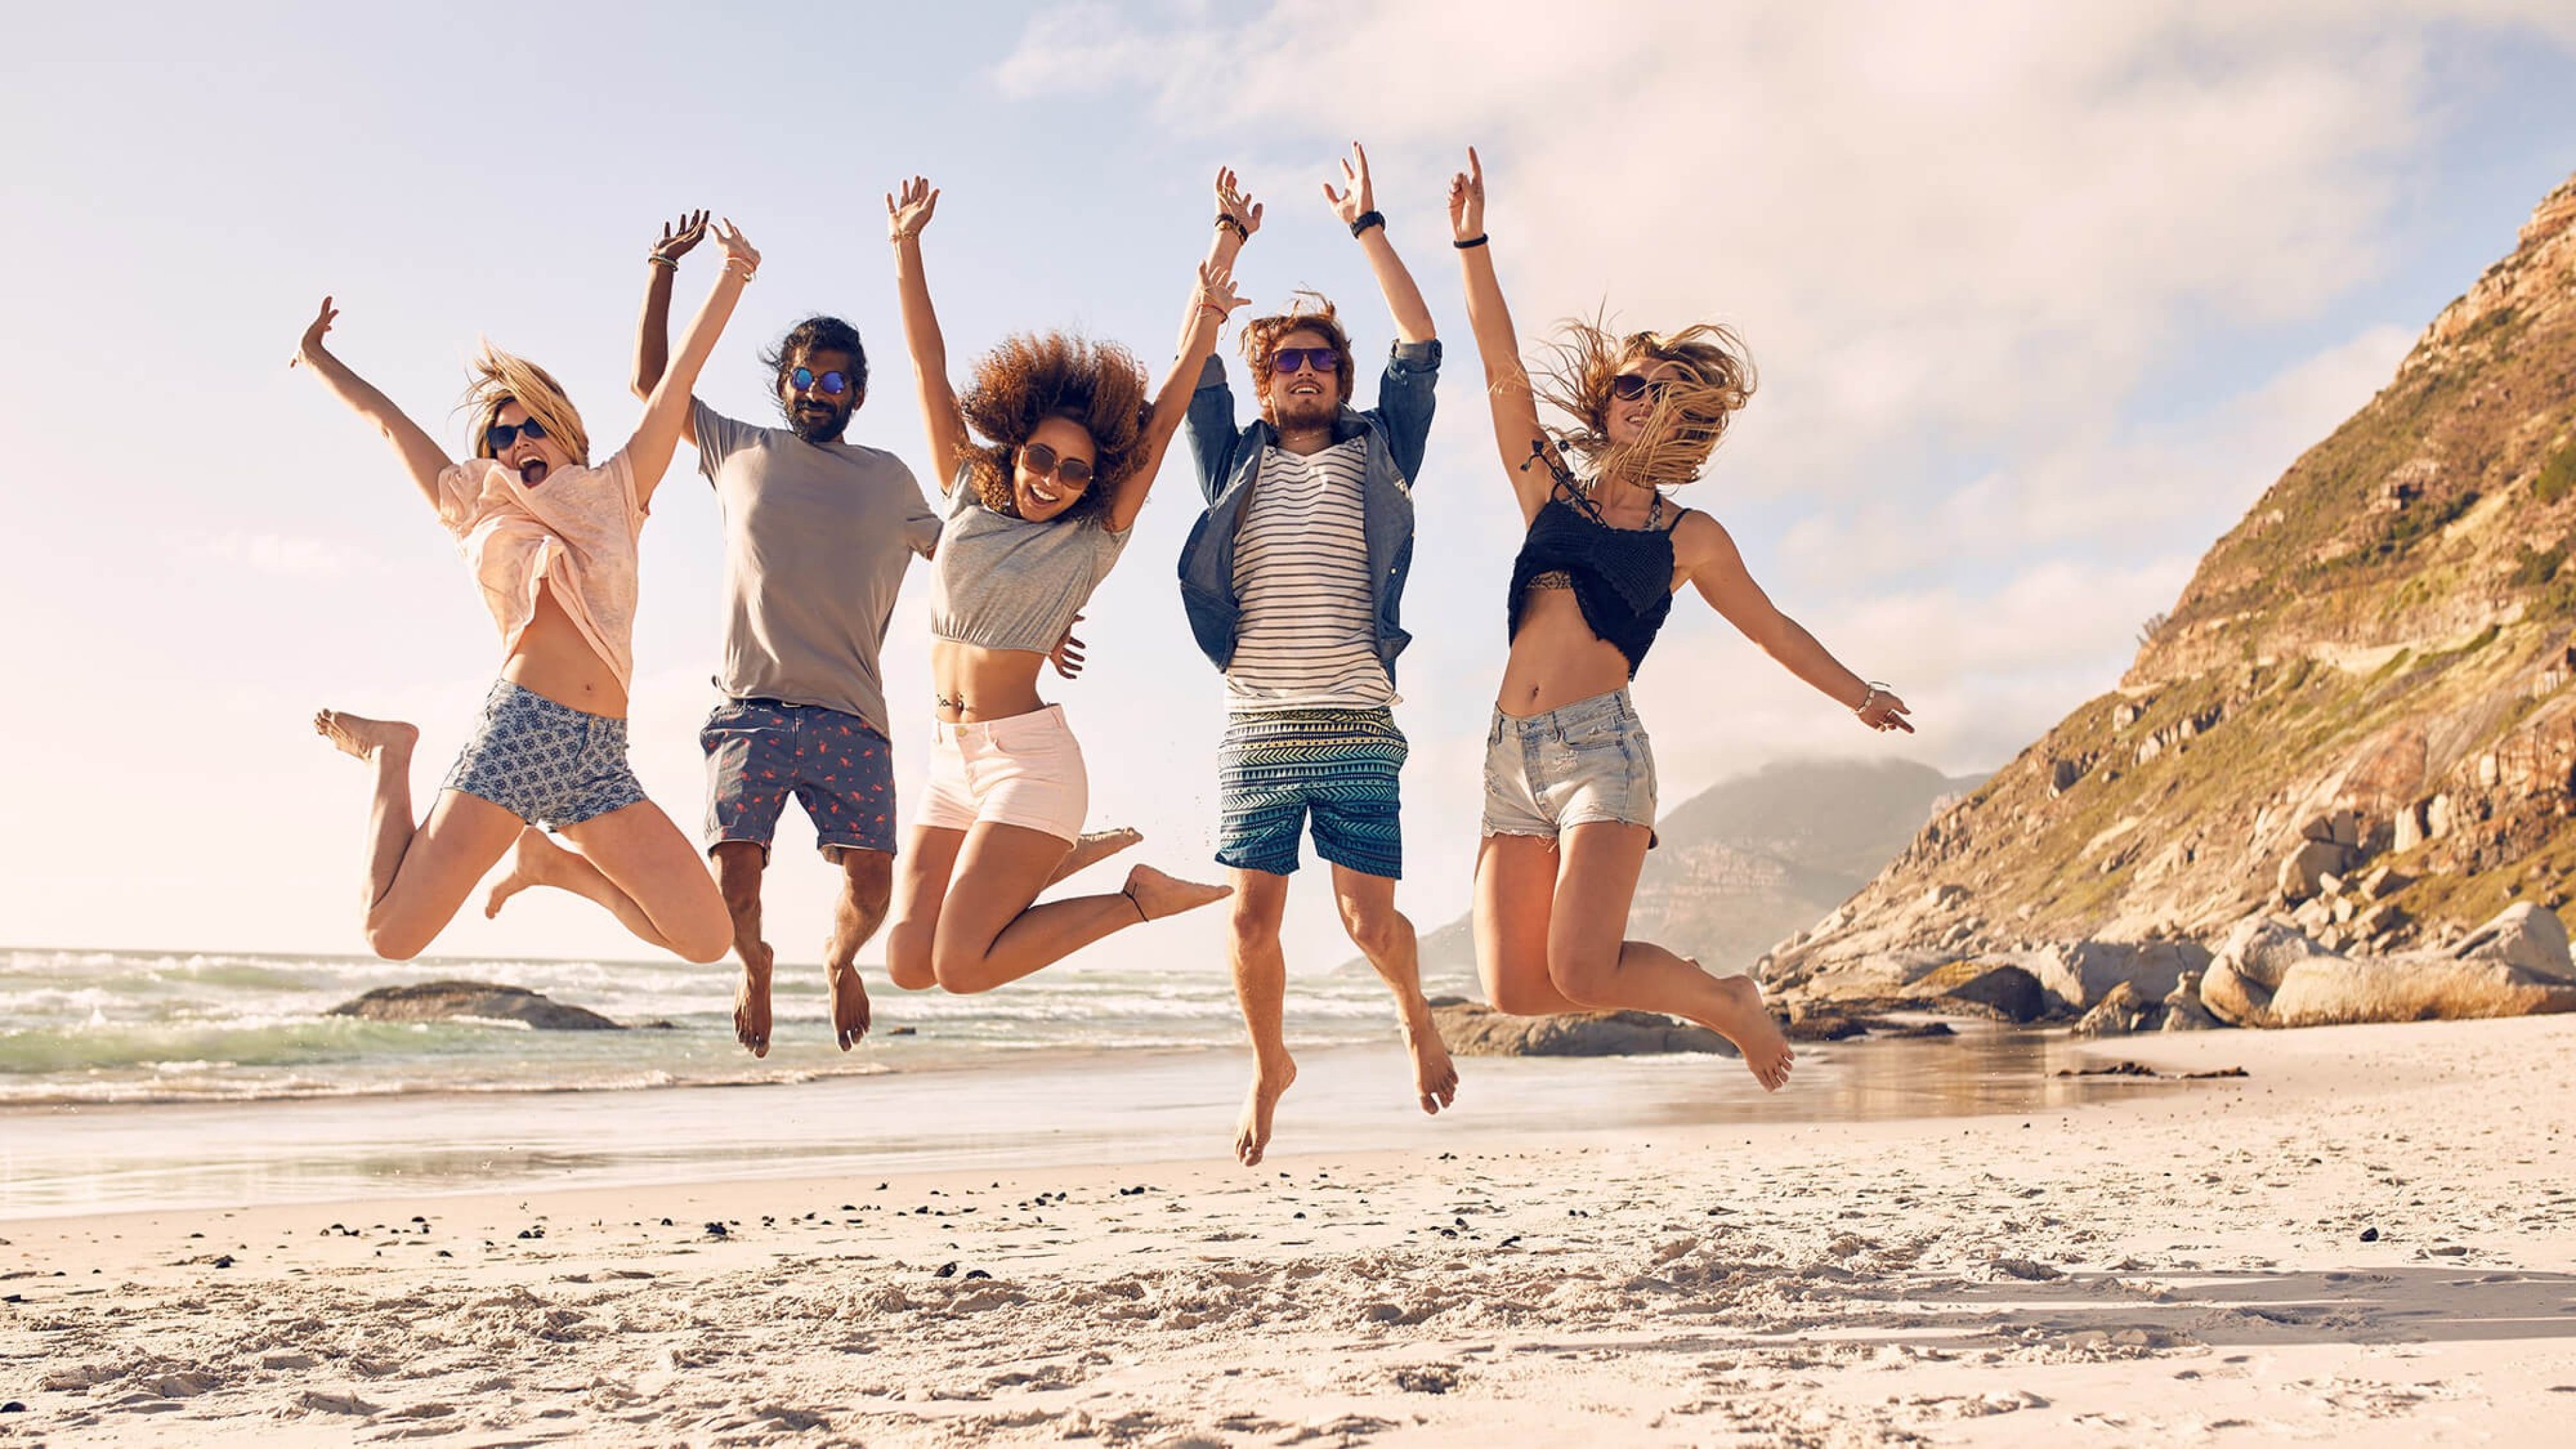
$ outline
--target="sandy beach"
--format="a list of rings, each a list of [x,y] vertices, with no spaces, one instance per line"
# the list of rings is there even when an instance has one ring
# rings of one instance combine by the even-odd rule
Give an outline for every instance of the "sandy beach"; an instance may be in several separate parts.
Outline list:
[[[1968,1118],[1549,1133],[1498,1149],[1284,1155],[1254,1171],[1219,1162],[856,1176],[121,1214],[0,1222],[0,1400],[0,1441],[31,1443],[542,1443],[1673,1444],[2337,1442],[2547,1443],[2576,1406],[2576,1163],[2567,1111],[2576,1019],[2176,1035],[2105,1043],[2094,1055],[2175,1073],[2243,1067],[2249,1075],[2150,1089],[2126,1100]]]

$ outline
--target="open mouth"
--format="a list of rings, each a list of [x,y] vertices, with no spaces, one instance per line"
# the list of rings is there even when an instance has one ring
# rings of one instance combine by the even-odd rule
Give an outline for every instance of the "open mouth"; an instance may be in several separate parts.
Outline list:
[[[540,457],[531,457],[519,464],[517,470],[524,485],[533,486],[541,482],[549,471],[549,464]]]
[[[1052,491],[1038,484],[1032,483],[1027,487],[1031,497],[1042,505],[1052,506],[1063,500],[1063,496],[1060,492]]]
[[[1319,383],[1304,381],[1291,384],[1288,390],[1292,396],[1321,396],[1322,390]]]

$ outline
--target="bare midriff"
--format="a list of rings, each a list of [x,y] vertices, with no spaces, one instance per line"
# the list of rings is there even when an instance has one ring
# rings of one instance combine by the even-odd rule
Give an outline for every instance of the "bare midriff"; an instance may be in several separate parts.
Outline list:
[[[1533,587],[1528,591],[1519,632],[1513,640],[1495,705],[1502,714],[1516,718],[1538,715],[1627,686],[1630,677],[1627,660],[1619,649],[1597,637],[1583,616],[1576,595],[1568,588]]]
[[[551,579],[540,582],[532,615],[510,651],[501,672],[501,677],[553,702],[596,715],[624,718],[630,702],[613,669],[599,654],[555,598]]]
[[[952,640],[934,639],[930,656],[939,718],[948,723],[995,720],[1031,713],[1046,707],[1037,692],[1038,678],[1048,656],[1031,651],[994,649]]]

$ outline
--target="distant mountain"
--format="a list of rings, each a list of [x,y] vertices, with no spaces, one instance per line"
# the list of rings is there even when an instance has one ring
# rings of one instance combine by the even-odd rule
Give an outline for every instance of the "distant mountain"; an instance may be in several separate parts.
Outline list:
[[[1666,813],[1658,824],[1659,846],[1648,855],[1631,913],[1630,935],[1654,940],[1720,971],[1747,970],[1758,954],[1788,933],[1814,924],[1855,892],[1914,838],[1938,808],[1977,786],[1981,776],[1949,777],[1919,763],[1833,760],[1780,763],[1715,785]],[[1471,921],[1462,918],[1421,935],[1423,975],[1452,982],[1474,976]],[[1368,969],[1356,959],[1346,969]]]
[[[2118,690],[2082,704],[1967,799],[1936,820],[1854,900],[1809,935],[1785,941],[1765,967],[1765,983],[1787,987],[1893,956],[1959,958],[2081,940],[2216,939],[2246,916],[2281,911],[2333,950],[2384,951],[2449,941],[2518,898],[2556,908],[2576,886],[2576,412],[2576,179],[2545,197],[2510,252],[2431,322],[2386,388],[2295,463],[2211,549],[2168,616],[2158,615]]]

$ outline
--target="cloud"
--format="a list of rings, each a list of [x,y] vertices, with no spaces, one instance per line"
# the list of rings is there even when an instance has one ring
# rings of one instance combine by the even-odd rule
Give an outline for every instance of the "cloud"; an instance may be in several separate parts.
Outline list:
[[[374,567],[378,561],[366,551],[337,540],[236,530],[206,538],[181,541],[181,549],[188,554],[245,567],[260,574],[292,579],[323,579],[344,577]]]

